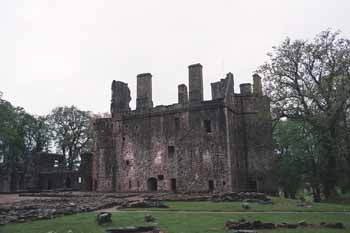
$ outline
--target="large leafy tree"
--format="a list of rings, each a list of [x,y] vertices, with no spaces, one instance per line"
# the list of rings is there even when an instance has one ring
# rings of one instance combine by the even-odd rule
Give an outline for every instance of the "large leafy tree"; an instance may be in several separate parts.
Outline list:
[[[33,116],[29,114],[25,114],[23,117],[24,123],[24,129],[25,140],[24,142],[27,149],[30,153],[33,153],[45,151],[49,151],[52,138],[52,133],[47,117],[43,116]]]
[[[79,156],[84,152],[88,151],[91,143],[91,116],[90,112],[80,110],[74,106],[69,107],[65,106],[66,107],[58,107],[53,110],[49,116],[49,120],[53,131],[54,136],[54,140],[58,151],[65,155],[67,163],[69,169],[74,169],[79,160]]]
[[[15,107],[9,102],[3,99],[0,94],[0,174],[7,175],[11,178],[11,190],[16,188],[16,184],[12,178],[12,177],[16,176],[17,172],[26,172],[27,166],[31,156],[33,153],[48,150],[50,139],[49,128],[44,118],[39,117],[35,117],[27,113],[21,107]]]
[[[24,149],[23,136],[19,130],[19,118],[18,116],[21,110],[12,106],[9,102],[1,98],[0,101],[0,153],[2,165],[2,171],[4,172],[10,169],[14,169],[14,164],[21,159]]]
[[[286,197],[295,198],[297,191],[306,187],[310,187],[312,191],[314,199],[317,202],[321,200],[320,177],[323,167],[319,155],[315,146],[315,136],[309,127],[299,120],[288,120],[284,119],[277,123],[273,134],[276,147],[276,151],[278,156],[278,176],[279,184],[283,191]]]
[[[266,86],[266,91],[272,101],[273,115],[277,118],[285,117],[288,119],[294,119],[303,122],[313,135],[317,154],[321,158],[324,169],[321,179],[324,194],[327,198],[334,193],[337,184],[339,184],[339,174],[340,160],[346,160],[350,166],[349,149],[348,142],[345,138],[349,137],[350,80],[350,40],[339,37],[341,33],[328,30],[317,35],[314,40],[310,41],[304,40],[297,40],[293,41],[288,38],[277,47],[273,47],[273,51],[269,54],[270,60],[258,69],[264,75]]]

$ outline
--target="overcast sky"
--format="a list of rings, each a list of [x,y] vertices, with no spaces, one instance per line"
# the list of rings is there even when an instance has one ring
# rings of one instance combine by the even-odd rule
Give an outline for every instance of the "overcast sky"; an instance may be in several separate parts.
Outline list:
[[[257,67],[267,60],[266,53],[288,36],[294,39],[298,38],[311,39],[319,32],[328,28],[341,30],[344,37],[350,38],[350,0],[182,0],[138,0],[0,0],[0,89],[4,94],[4,98],[34,114],[47,114],[55,107],[61,105],[75,105],[82,109],[108,113],[111,93],[110,86],[113,79],[128,82],[132,97],[131,105],[134,109],[136,98],[136,77],[137,73],[150,72],[153,76],[153,100],[155,105],[171,104],[177,101],[177,84],[188,83],[187,65],[200,62],[203,66],[205,99],[211,99],[210,83],[224,77],[227,72],[232,72],[235,77],[235,87],[244,82],[251,82],[251,75]]]

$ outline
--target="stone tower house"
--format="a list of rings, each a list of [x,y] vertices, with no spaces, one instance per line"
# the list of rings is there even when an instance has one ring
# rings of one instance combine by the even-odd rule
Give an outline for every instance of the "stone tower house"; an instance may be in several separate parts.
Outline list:
[[[240,85],[240,93],[234,93],[234,78],[232,73],[228,73],[225,78],[211,84],[212,100],[207,101],[203,100],[203,76],[201,63],[188,66],[189,80],[188,90],[186,84],[179,84],[178,89],[178,103],[171,105],[153,107],[152,94],[152,74],[146,73],[137,75],[137,89],[136,110],[130,110],[129,103],[131,99],[128,84],[118,81],[112,81],[111,118],[102,118],[95,121],[96,140],[93,161],[93,187],[94,191],[115,192],[142,192],[146,191],[183,192],[250,191],[270,192],[274,190],[272,179],[270,172],[273,160],[271,119],[270,114],[270,100],[262,94],[261,78],[257,75],[253,76],[253,87],[249,83]]]

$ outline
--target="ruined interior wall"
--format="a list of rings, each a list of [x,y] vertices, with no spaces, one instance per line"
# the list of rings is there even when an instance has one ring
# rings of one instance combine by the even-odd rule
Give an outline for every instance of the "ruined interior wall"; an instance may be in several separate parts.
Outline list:
[[[30,191],[55,190],[63,190],[67,189],[72,190],[82,190],[82,181],[85,180],[85,176],[91,175],[91,168],[87,167],[89,162],[91,165],[91,160],[85,159],[88,157],[88,153],[81,155],[81,163],[79,169],[75,170],[67,170],[65,162],[64,155],[43,152],[41,153],[33,154],[31,159],[29,163],[24,177],[25,183],[22,189]]]
[[[74,190],[83,190],[87,191],[91,190],[92,168],[92,157],[90,153],[81,154],[81,163],[79,169],[72,170],[68,170],[65,165],[64,155],[45,152],[40,152],[38,153],[32,153],[27,155],[28,160],[24,163],[18,164],[20,168],[11,174],[10,174],[9,169],[4,166],[0,168],[0,192],[21,192],[25,191],[32,192],[36,192],[46,190],[50,190],[59,189],[63,190],[67,189]]]
[[[42,190],[64,190],[68,189],[73,190],[79,190],[81,185],[78,181],[80,176],[78,172],[74,171],[59,171],[55,172],[41,173],[39,175],[39,189]]]

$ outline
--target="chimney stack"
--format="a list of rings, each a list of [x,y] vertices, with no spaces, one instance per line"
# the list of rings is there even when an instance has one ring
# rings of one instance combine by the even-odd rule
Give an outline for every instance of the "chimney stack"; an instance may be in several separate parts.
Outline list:
[[[198,63],[199,64],[194,64],[189,66],[189,101],[190,103],[199,102],[203,101],[203,80],[202,69],[202,65]]]
[[[249,83],[242,83],[244,84],[240,84],[240,94],[245,96],[253,94],[252,93],[252,85]]]
[[[258,74],[254,74],[253,77],[253,93],[258,96],[262,96],[262,85],[261,78]]]
[[[185,84],[181,84],[179,85],[178,86],[178,103],[180,104],[184,104],[188,103],[188,97],[187,86]]]
[[[142,110],[149,109],[153,107],[152,94],[152,75],[149,73],[143,73],[138,75],[137,76],[137,90],[136,109],[138,110]]]

